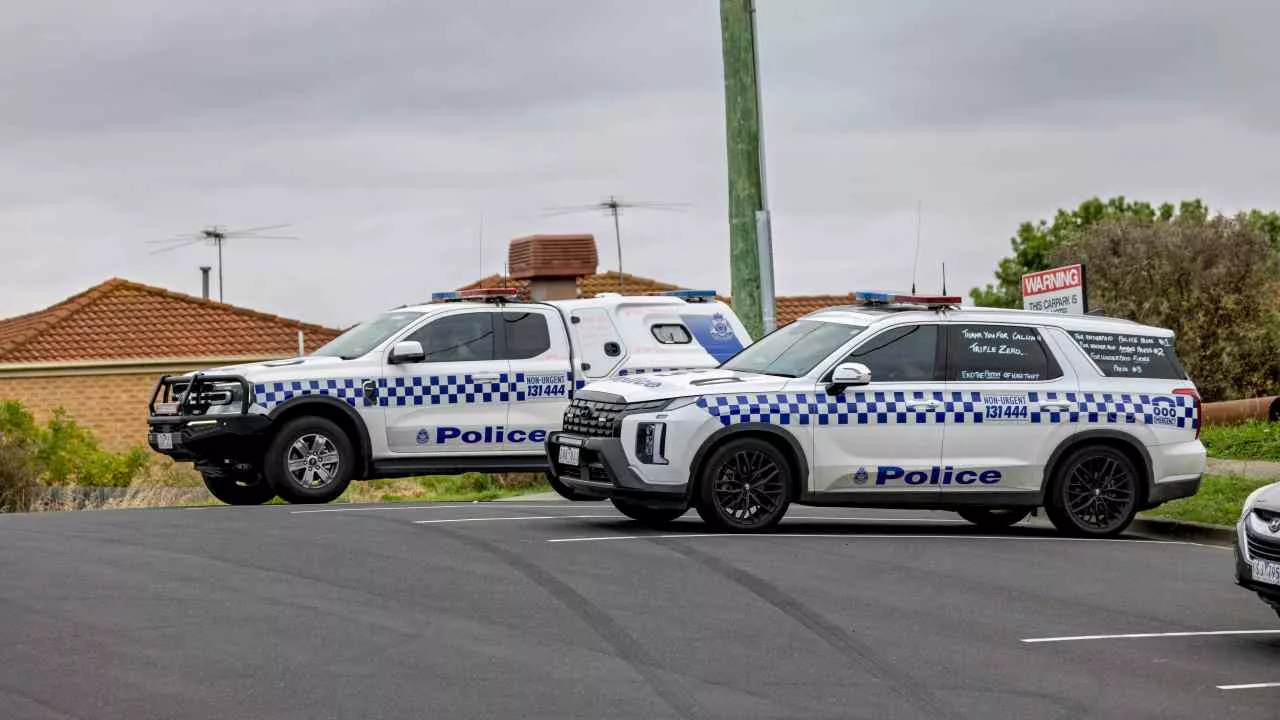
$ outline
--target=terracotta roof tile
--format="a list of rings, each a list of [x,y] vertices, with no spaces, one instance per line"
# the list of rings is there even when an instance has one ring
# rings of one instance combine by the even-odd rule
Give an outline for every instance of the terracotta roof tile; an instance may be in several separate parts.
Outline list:
[[[336,337],[339,331],[125,280],[116,277],[42,311],[0,321],[0,364],[167,358],[290,356],[297,353],[297,331],[303,331],[308,352]]]

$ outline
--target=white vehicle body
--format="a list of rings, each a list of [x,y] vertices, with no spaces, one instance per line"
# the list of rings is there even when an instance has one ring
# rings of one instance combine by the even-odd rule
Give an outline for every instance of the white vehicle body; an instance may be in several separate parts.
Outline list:
[[[709,482],[707,461],[717,449],[736,439],[755,438],[773,446],[785,460],[789,503],[946,509],[983,508],[1013,511],[1047,505],[1059,462],[1081,446],[1104,445],[1121,452],[1141,477],[1136,509],[1195,493],[1205,466],[1205,451],[1198,438],[1199,398],[1174,357],[1172,332],[1115,319],[1017,311],[872,305],[821,310],[757,343],[720,369],[658,374],[596,382],[571,404],[563,432],[553,435],[549,446],[556,482],[581,497],[608,496],[643,508],[698,508]],[[870,379],[837,384],[832,378],[855,362],[870,366]],[[776,354],[772,369],[793,366],[794,373],[752,372],[742,367]]]
[[[399,308],[351,330],[312,356],[209,370],[163,381],[152,404],[151,447],[180,460],[193,461],[202,472],[244,476],[258,471],[265,445],[277,427],[300,414],[320,414],[342,427],[357,454],[354,479],[435,472],[543,470],[546,434],[559,428],[569,398],[589,381],[682,368],[715,367],[751,341],[732,309],[712,298],[603,296],[598,298],[540,303],[490,302],[449,302]],[[201,384],[195,393],[187,393],[193,379]]]

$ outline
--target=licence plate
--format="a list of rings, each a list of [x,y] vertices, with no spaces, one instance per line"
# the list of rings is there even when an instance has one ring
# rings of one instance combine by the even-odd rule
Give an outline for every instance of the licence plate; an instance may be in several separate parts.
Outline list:
[[[156,444],[158,449],[163,450],[171,450],[174,446],[173,433],[156,433]]]
[[[1261,582],[1276,585],[1280,585],[1280,563],[1256,559],[1251,561],[1252,569],[1252,579],[1257,582]]]
[[[559,445],[558,454],[558,462],[561,464],[575,466],[579,464],[580,460],[580,448],[567,445]]]

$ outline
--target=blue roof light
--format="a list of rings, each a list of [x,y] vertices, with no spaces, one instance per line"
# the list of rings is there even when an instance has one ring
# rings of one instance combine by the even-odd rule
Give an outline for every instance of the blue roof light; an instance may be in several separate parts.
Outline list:
[[[432,302],[443,302],[456,301],[461,299],[461,293],[458,291],[443,291],[441,292],[433,292],[431,296]]]
[[[894,293],[879,291],[859,291],[854,293],[855,300],[867,303],[885,304],[895,302],[898,296]]]
[[[688,299],[695,298],[714,298],[717,293],[713,290],[673,290],[659,293],[661,295]]]

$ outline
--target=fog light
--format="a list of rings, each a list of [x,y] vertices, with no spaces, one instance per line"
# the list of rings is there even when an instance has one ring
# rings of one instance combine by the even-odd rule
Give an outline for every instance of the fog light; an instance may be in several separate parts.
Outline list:
[[[636,454],[640,462],[647,464],[668,464],[665,454],[665,423],[642,422],[637,424]]]

